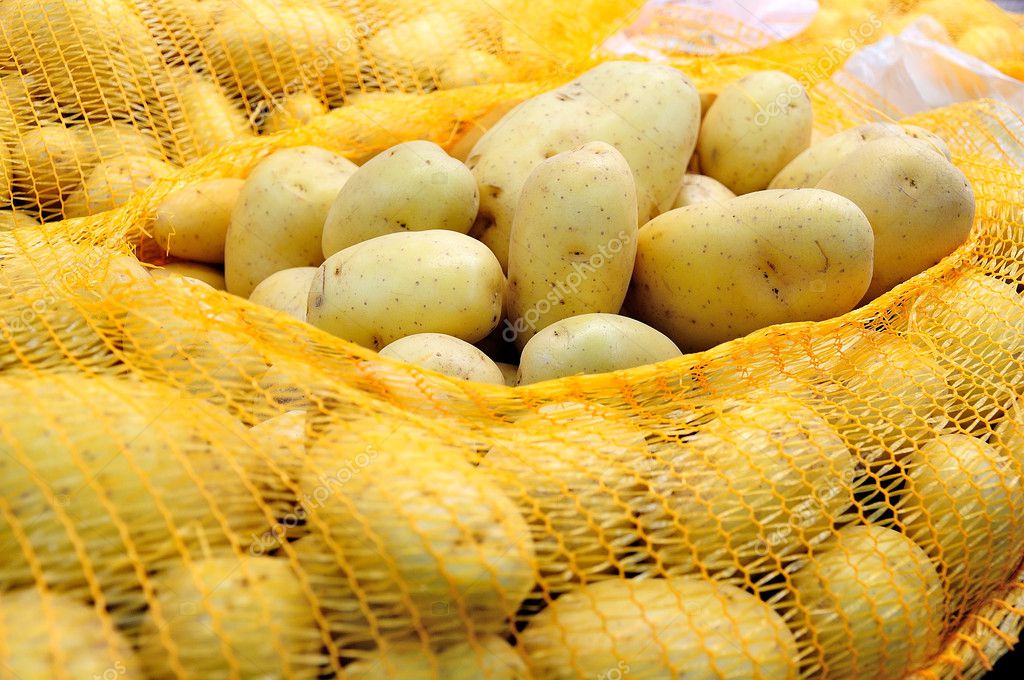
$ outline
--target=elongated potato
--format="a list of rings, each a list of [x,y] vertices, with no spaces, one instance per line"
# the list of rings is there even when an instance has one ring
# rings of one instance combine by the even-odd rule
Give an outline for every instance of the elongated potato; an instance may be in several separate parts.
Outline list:
[[[40,227],[39,222],[31,215],[23,211],[17,210],[0,210],[0,232],[26,227]]]
[[[851,153],[817,183],[817,188],[835,192],[854,202],[866,214],[874,233],[874,271],[864,301],[871,300],[935,264],[963,243],[971,230],[975,209],[974,193],[968,180],[961,171],[936,153],[920,144],[896,137],[885,137],[866,144]]]
[[[775,175],[767,187],[771,189],[813,188],[825,174],[839,163],[851,152],[870,141],[884,137],[899,135],[903,129],[898,125],[892,123],[876,122],[862,125],[844,130],[810,146],[794,158]]]
[[[496,55],[476,49],[463,49],[455,52],[445,61],[439,70],[439,84],[442,89],[448,89],[495,83],[507,82],[513,80],[514,72],[511,66]]]
[[[244,112],[229,99],[221,88],[216,84],[193,75],[179,87],[177,94],[185,127],[187,131],[183,152],[186,160],[192,160],[214,151],[232,142],[252,136],[252,130]]]
[[[443,229],[467,233],[475,220],[479,204],[479,194],[473,174],[460,162],[450,157],[436,144],[426,141],[410,141],[387,149],[368,161],[355,172],[338,193],[328,213],[323,228],[322,245],[325,258],[360,242],[389,233]]]
[[[298,267],[283,270],[276,272],[258,284],[248,298],[253,302],[282,311],[305,322],[310,288],[317,269],[316,267]]]
[[[166,264],[159,268],[151,270],[151,274],[155,279],[167,276],[179,276],[199,281],[217,290],[227,290],[224,275],[220,269],[206,264],[184,261],[180,261]]]
[[[639,319],[664,332],[684,350],[702,350],[773,324],[795,321],[821,320],[838,316],[854,308],[867,289],[872,275],[873,241],[871,226],[861,211],[853,202],[823,190],[770,190],[742,196],[720,204],[704,203],[669,211],[640,229],[636,262],[627,306]]]
[[[671,209],[674,209],[705,202],[713,202],[720,203],[735,197],[734,193],[715,179],[704,175],[688,173],[683,178],[677,195]]]
[[[1024,396],[1014,400],[1006,409],[1005,417],[998,425],[992,439],[993,443],[1005,454],[1009,456],[1016,466],[1015,470],[1024,477]]]
[[[399,642],[388,646],[386,650],[376,649],[368,656],[360,656],[357,661],[345,667],[346,680],[435,680],[440,677],[449,680],[533,680],[521,655],[502,638],[496,635],[476,636],[472,643],[462,642],[437,653],[417,642]]]
[[[158,180],[167,177],[175,171],[175,167],[162,160],[147,156],[133,155],[126,155],[97,164],[89,174],[84,183],[64,201],[64,215],[69,218],[96,214],[114,209],[125,203],[134,195],[142,191]]]
[[[487,336],[500,320],[506,281],[497,260],[487,248],[469,236],[445,230],[388,234],[355,245],[331,256],[319,268],[311,286],[307,314],[308,322],[333,334],[373,349],[378,349],[402,337],[421,332],[443,333],[473,343]]]
[[[244,181],[232,178],[214,178],[183,188],[166,197],[156,208],[151,228],[154,239],[170,255],[194,261],[221,264],[224,260],[225,241],[233,209],[238,200]]]
[[[709,109],[703,120],[697,147],[701,172],[719,181],[736,194],[740,195],[767,188],[773,177],[810,145],[812,126],[812,111],[810,101],[802,85],[792,77],[779,71],[759,71],[746,76],[724,88]]]
[[[681,355],[680,350],[668,337],[653,328],[633,319],[613,314],[583,314],[554,323],[533,336],[523,349],[517,384],[527,384],[571,375],[602,373],[655,363]]]
[[[78,128],[67,128],[58,123],[34,128],[26,132],[17,148],[14,178],[15,191],[44,209],[60,209],[60,200],[81,185],[91,166],[88,160],[90,149],[88,140]]]
[[[694,84],[679,71],[667,66],[648,63],[609,61],[590,70],[565,85],[521,103],[479,139],[466,161],[477,179],[481,194],[480,216],[473,232],[493,251],[504,268],[507,264],[510,233],[519,195],[528,176],[544,159],[593,141],[603,141],[615,147],[626,158],[636,182],[639,224],[670,208],[695,145],[699,127],[700,101]]]
[[[469,41],[469,35],[465,23],[456,15],[444,12],[430,11],[420,14],[412,14],[406,20],[383,26],[367,43],[368,52],[384,80],[407,91],[430,83],[437,71],[451,54],[451,50],[467,45]]]
[[[300,126],[327,112],[327,108],[320,99],[306,92],[297,92],[274,102],[263,123],[261,130],[262,134],[271,134]]]
[[[453,377],[474,382],[501,385],[505,384],[504,376],[501,371],[489,357],[471,344],[451,336],[434,333],[420,333],[401,338],[387,345],[379,351],[380,355],[414,364]]]
[[[894,679],[903,677],[938,650],[943,623],[942,587],[934,566],[926,553],[912,541],[894,530],[878,526],[851,526],[841,530],[833,542],[793,575],[792,582],[800,612],[792,620],[792,625],[807,625],[815,656],[808,663],[821,664],[821,674],[829,677]]]
[[[526,180],[516,207],[509,244],[507,312],[517,346],[522,348],[535,333],[555,322],[583,313],[618,313],[626,294],[636,255],[637,228],[635,183],[625,158],[613,147],[602,142],[592,142],[575,150],[558,154],[538,165]]]
[[[317,147],[303,146],[278,151],[265,159],[250,173],[240,193],[232,215],[225,242],[225,272],[229,292],[246,298],[256,285],[274,272],[293,267],[318,266],[323,262],[321,236],[328,211],[338,193],[358,167],[341,156]]]
[[[737,587],[689,577],[665,579],[633,580],[611,580],[588,585],[561,597],[534,618],[520,636],[530,669],[537,680],[564,680],[606,677],[619,672],[623,678],[684,678],[696,680],[752,677],[793,680],[800,674],[797,643],[781,617],[770,606]]]

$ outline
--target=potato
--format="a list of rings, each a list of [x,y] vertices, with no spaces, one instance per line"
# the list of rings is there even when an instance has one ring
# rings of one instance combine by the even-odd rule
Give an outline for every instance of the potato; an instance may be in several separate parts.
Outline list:
[[[792,587],[796,594],[798,611],[791,621],[794,626],[807,626],[814,657],[806,662],[827,677],[895,679],[915,670],[939,648],[943,624],[942,586],[928,555],[912,541],[894,530],[879,526],[849,526],[839,531],[835,540],[792,576]]]
[[[148,130],[136,128],[124,123],[114,122],[97,124],[88,127],[72,128],[88,141],[90,154],[84,163],[87,170],[100,162],[112,159],[126,154],[146,156],[163,159],[163,152],[159,142]]]
[[[56,123],[60,119],[54,105],[47,81],[39,74],[16,73],[0,74],[0,140],[16,147],[19,138],[29,131],[48,123]],[[0,38],[0,52],[4,48]]]
[[[435,680],[439,678],[450,680],[534,680],[520,654],[502,638],[496,635],[477,636],[472,642],[462,642],[436,654],[417,642],[402,642],[388,646],[386,650],[377,649],[368,657],[361,657],[353,663],[345,667],[345,680]]]
[[[978,57],[990,63],[1002,60],[1009,60],[1019,58],[1022,54],[1022,49],[1015,34],[1019,35],[1019,29],[1013,30],[1008,27],[988,24],[969,26],[957,42],[957,47],[964,52]]]
[[[12,186],[14,170],[10,153],[2,137],[0,137],[0,206],[5,206],[10,205],[13,199],[13,193]]]
[[[14,177],[15,191],[44,209],[59,209],[62,196],[66,196],[82,183],[91,165],[88,160],[90,153],[89,139],[77,128],[67,128],[58,123],[35,128],[27,132],[21,140],[21,146],[17,153]]]
[[[636,254],[637,231],[635,183],[625,158],[613,147],[602,142],[592,142],[572,151],[560,153],[538,165],[524,183],[513,220],[508,251],[508,286],[506,310],[514,335],[511,339],[521,349],[534,334],[553,323],[572,316],[588,313],[615,313],[620,309],[628,287]]]
[[[182,157],[188,160],[198,158],[215,151],[230,143],[253,136],[251,127],[244,112],[230,100],[219,86],[211,82],[193,75],[187,81],[180,84],[176,96],[181,109],[183,127],[187,131],[180,142],[183,146]]]
[[[155,578],[156,600],[160,609],[150,611],[140,633],[140,656],[149,677],[158,680],[183,677],[208,679],[290,677],[316,678],[321,640],[309,596],[287,560],[264,557],[240,557],[230,556],[202,559],[189,565],[179,564]]]
[[[792,160],[809,147],[812,129],[812,107],[804,87],[792,77],[779,71],[759,71],[748,75],[724,88],[709,109],[702,123],[697,148],[701,172],[717,180],[738,195],[765,189],[776,175]]]
[[[1015,466],[1015,471],[1024,476],[1024,397],[1019,397],[1007,406],[1005,416],[998,425],[992,438],[992,442],[1001,452],[1010,457]]]
[[[0,232],[10,231],[16,229],[26,227],[34,227],[38,228],[40,224],[34,217],[27,213],[19,210],[0,210]]]
[[[523,349],[517,384],[527,384],[573,375],[603,373],[655,363],[680,356],[681,352],[669,338],[653,328],[633,319],[613,314],[583,314],[554,323],[533,336]]]
[[[481,340],[497,325],[501,316],[505,282],[498,261],[487,248],[469,236],[446,230],[428,230],[384,235],[355,245],[331,256],[318,270],[311,285],[307,315],[308,322],[337,336],[373,349],[379,349],[402,337],[421,332],[443,333],[471,343]]]
[[[53,678],[123,678],[127,680],[140,680],[143,676],[132,647],[112,625],[107,617],[98,613],[96,608],[70,598],[34,590],[6,591],[0,601],[0,665],[4,677],[20,680],[41,680]]]
[[[159,268],[151,270],[151,275],[155,278],[167,276],[177,276],[184,277],[201,282],[217,290],[226,290],[224,274],[218,269],[206,264],[184,261],[168,263]]]
[[[435,333],[418,333],[398,339],[378,351],[381,356],[403,361],[450,376],[473,382],[501,385],[506,384],[501,371],[489,357],[471,344],[451,336]]]
[[[133,155],[125,155],[98,164],[91,170],[84,183],[64,201],[64,215],[69,218],[96,214],[117,208],[158,180],[169,176],[175,172],[175,167],[161,160],[147,156]]]
[[[446,150],[450,156],[465,163],[479,139],[492,127],[498,123],[507,113],[520,104],[523,100],[519,98],[513,98],[505,100],[498,101],[481,116],[472,122],[462,122],[453,139],[446,146]]]
[[[218,264],[223,263],[226,236],[232,212],[244,183],[241,179],[227,178],[215,178],[202,181],[178,190],[167,196],[155,209],[150,230],[155,240],[169,255],[194,261]]]
[[[323,262],[321,236],[327,214],[337,194],[358,167],[341,156],[317,147],[303,146],[278,151],[267,157],[254,168],[246,180],[232,214],[225,245],[225,269],[228,291],[247,298],[257,284],[275,272],[293,267],[318,266]]]
[[[871,281],[873,241],[871,226],[859,208],[850,201],[826,191],[803,189],[761,191],[720,203],[705,203],[674,210],[659,216],[640,229],[636,261],[627,306],[640,319],[665,333],[684,350],[702,350],[773,324],[828,319],[853,309]]]
[[[683,178],[677,195],[671,207],[674,209],[705,202],[711,202],[720,203],[735,197],[734,193],[715,179],[700,174],[688,173]]]
[[[481,137],[467,159],[481,190],[480,216],[473,232],[494,252],[502,266],[506,267],[512,222],[522,188],[533,169],[547,158],[597,140],[613,145],[626,159],[635,178],[639,224],[671,207],[695,144],[699,127],[700,101],[694,84],[677,69],[652,63],[609,61],[596,67],[563,86],[521,103]]]
[[[511,387],[516,386],[518,381],[517,379],[519,366],[502,362],[495,362],[496,365],[502,373],[505,385]]]
[[[758,598],[736,587],[690,577],[666,579],[611,580],[585,586],[556,600],[530,622],[520,636],[530,669],[537,680],[562,680],[609,677],[614,673],[626,678],[683,678],[699,680],[752,677],[794,680],[800,675],[797,643],[781,617]]]
[[[295,487],[308,458],[306,446],[308,413],[304,410],[298,409],[288,411],[269,418],[251,427],[250,432],[256,440],[262,442],[269,455],[268,462],[274,474],[284,473]],[[284,494],[290,503],[294,505],[294,492],[286,488],[279,478],[270,488],[274,492]],[[264,553],[277,545],[276,540],[264,545],[256,544],[250,547],[250,554],[257,555]],[[293,533],[305,533],[297,531],[296,522],[281,524],[286,531]],[[277,539],[276,526],[271,530],[271,537]]]
[[[297,92],[274,102],[263,123],[261,130],[262,134],[271,134],[304,125],[318,116],[327,112],[327,108],[321,100],[311,94],[303,92]]]
[[[298,267],[282,270],[271,275],[258,284],[249,297],[250,301],[274,309],[281,311],[300,320],[305,321],[310,287],[317,270],[317,267]]]
[[[450,89],[494,83],[503,83],[513,80],[514,73],[512,67],[496,55],[476,49],[460,49],[455,52],[444,62],[439,71],[439,84],[442,89]]]
[[[898,505],[898,518],[905,533],[928,553],[937,566],[947,591],[947,603],[951,611],[960,614],[975,603],[990,596],[992,589],[1004,583],[1017,566],[1024,543],[1024,505],[1021,474],[1005,449],[997,449],[976,438],[960,434],[946,434],[930,441],[910,454],[905,461],[908,479],[907,489]]]
[[[928,147],[940,154],[948,161],[952,161],[952,154],[945,141],[935,133],[915,125],[905,124],[901,124],[900,127],[903,133],[910,138],[922,142]]]
[[[381,235],[403,231],[421,231],[435,229],[446,229],[466,234],[474,224],[479,204],[479,194],[473,174],[460,162],[450,157],[436,144],[426,141],[412,141],[399,144],[382,152],[362,165],[342,187],[330,208],[323,226],[322,247],[325,258],[353,245]]]
[[[974,195],[970,183],[960,170],[931,150],[897,137],[876,139],[852,152],[818,182],[817,188],[835,192],[853,201],[866,214],[874,233],[874,271],[864,301],[871,300],[935,264],[962,244],[970,233],[975,211]]]
[[[452,14],[436,11],[421,12],[411,11],[405,21],[397,20],[380,28],[367,44],[370,59],[386,82],[404,90],[413,89],[431,82],[433,76],[455,49],[467,45],[470,34],[461,18]]]

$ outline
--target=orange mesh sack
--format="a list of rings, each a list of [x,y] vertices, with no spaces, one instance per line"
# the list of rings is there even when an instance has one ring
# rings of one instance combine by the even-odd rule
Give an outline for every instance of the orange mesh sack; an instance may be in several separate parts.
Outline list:
[[[839,319],[772,326],[705,351],[631,369],[512,387],[468,382],[390,359],[225,291],[218,262],[180,262],[155,235],[159,208],[173,193],[215,178],[226,194],[274,151],[312,145],[360,164],[398,142],[429,139],[464,161],[477,139],[516,103],[562,84],[612,56],[600,46],[624,28],[640,43],[664,32],[664,25],[639,24],[639,3],[377,0],[2,0],[0,21],[0,678],[37,678],[819,678],[978,677],[1016,642],[1024,621],[1024,170],[1024,118],[992,99],[961,103],[906,119],[942,138],[974,191],[977,211],[968,241],[937,265]],[[752,70],[788,72],[810,92],[816,131],[824,136],[874,119],[879,106],[829,80],[847,55],[927,13],[948,27],[950,40],[1011,76],[1024,73],[1024,27],[986,2],[827,2],[808,27],[785,41],[755,38],[728,23],[704,26],[701,54],[663,49],[660,58],[690,76],[707,99]]]

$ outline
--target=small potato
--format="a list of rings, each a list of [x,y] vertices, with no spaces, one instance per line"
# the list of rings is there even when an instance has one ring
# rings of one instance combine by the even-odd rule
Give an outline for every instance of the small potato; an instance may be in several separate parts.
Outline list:
[[[151,276],[158,278],[170,276],[179,276],[199,281],[217,290],[226,290],[225,277],[219,269],[206,264],[182,261],[165,264],[161,268],[151,269]]]
[[[626,294],[636,255],[637,231],[636,186],[627,161],[614,147],[602,142],[591,142],[572,151],[560,153],[540,163],[524,183],[513,220],[508,253],[507,317],[515,332],[513,340],[520,349],[537,332],[557,321],[582,313],[618,313]]]
[[[169,255],[194,261],[218,264],[223,264],[225,241],[232,212],[244,183],[241,179],[217,178],[203,181],[179,190],[166,197],[156,208],[151,229],[154,239]]]
[[[441,12],[433,11],[419,14],[411,14],[407,20],[395,22],[380,29],[367,43],[368,52],[384,78],[406,88],[414,87],[416,83],[431,82],[433,69],[440,67],[453,51],[469,43],[469,34],[464,23],[459,17]]]
[[[338,192],[323,225],[322,247],[325,258],[353,245],[388,233],[445,229],[465,234],[473,225],[479,205],[479,192],[473,175],[462,163],[450,157],[436,144],[426,141],[412,141],[399,144],[375,156],[358,169]]]
[[[801,84],[789,75],[778,71],[759,71],[746,76],[724,88],[709,109],[703,120],[697,146],[701,172],[719,181],[739,196],[767,188],[773,177],[798,155],[810,146],[812,127],[812,111],[809,97]]]
[[[29,214],[18,210],[0,210],[0,232],[9,231],[19,228],[28,227],[40,227],[39,222]]]
[[[866,215],[874,233],[874,271],[863,301],[870,301],[935,264],[952,252],[966,240],[971,230],[975,211],[974,193],[968,180],[961,171],[932,150],[898,137],[876,139],[852,152],[818,182],[817,188],[833,192],[852,200]]]
[[[563,596],[534,617],[520,636],[530,669],[537,680],[568,680],[609,677],[609,673],[621,673],[622,678],[685,678],[689,680],[711,680],[719,678],[760,678],[764,680],[796,680],[800,670],[797,642],[779,614],[755,596],[732,585],[691,577],[664,579],[630,580],[616,579],[593,583]]]
[[[294,267],[317,266],[323,262],[321,239],[326,217],[337,194],[357,169],[356,165],[342,156],[317,147],[303,146],[277,151],[258,164],[246,179],[232,214],[225,241],[225,268],[228,290],[237,296],[248,297],[257,284],[274,272]]]
[[[419,333],[396,340],[378,351],[381,356],[403,361],[450,376],[473,382],[502,385],[506,384],[501,371],[489,357],[471,344],[451,336],[434,333]]]
[[[795,321],[821,320],[838,316],[854,308],[871,280],[873,243],[871,227],[861,210],[849,200],[827,191],[803,189],[761,191],[720,203],[704,203],[664,213],[641,228],[628,308],[641,320],[664,332],[684,350],[702,350],[773,324]]]
[[[518,381],[518,373],[519,367],[512,364],[501,362],[496,362],[497,366],[502,373],[505,385],[511,387],[516,385]]]
[[[548,326],[532,337],[523,349],[517,384],[526,384],[573,375],[602,373],[655,363],[682,355],[679,348],[666,336],[653,328],[633,319],[613,314],[584,314],[565,319]]]
[[[148,132],[123,123],[114,122],[97,124],[86,128],[78,128],[88,141],[90,149],[89,168],[97,163],[127,154],[163,158],[160,142]]]
[[[90,172],[83,185],[74,191],[64,202],[64,213],[66,217],[82,217],[112,210],[125,203],[133,196],[142,191],[158,180],[167,177],[175,171],[175,167],[162,160],[147,156],[133,155],[125,155],[99,164]]]
[[[388,234],[355,245],[331,256],[319,268],[311,286],[307,316],[308,322],[337,336],[376,350],[402,337],[421,332],[444,333],[472,343],[485,338],[501,319],[505,280],[498,261],[484,245],[468,236],[446,229]]]
[[[232,142],[252,136],[251,126],[244,112],[234,102],[229,99],[221,88],[212,82],[192,76],[189,82],[183,83],[176,93],[187,135],[183,142],[185,158],[190,160],[206,155]]]
[[[89,169],[90,143],[78,128],[67,128],[59,123],[35,128],[27,132],[20,142],[20,149],[16,149],[16,161],[14,177],[15,191],[45,209],[59,208],[61,199],[81,184]]]
[[[512,68],[504,61],[496,55],[476,49],[464,49],[454,52],[442,65],[439,72],[439,84],[442,89],[450,89],[480,85],[491,83],[499,83],[511,81],[514,74]]]
[[[298,267],[283,270],[276,272],[258,284],[249,297],[250,301],[274,309],[284,312],[300,320],[305,321],[310,288],[317,269],[316,267]]]
[[[792,576],[792,586],[797,596],[798,614],[790,621],[793,626],[807,626],[816,658],[807,661],[822,664],[821,674],[838,678],[873,678],[887,680],[905,677],[938,650],[943,626],[943,592],[939,577],[928,555],[912,541],[894,530],[878,526],[850,526],[839,531],[835,540]]]
[[[265,118],[261,130],[262,134],[271,134],[300,126],[327,112],[327,108],[320,99],[306,92],[298,92],[275,102]]]
[[[699,203],[710,202],[720,203],[736,196],[733,192],[716,180],[707,176],[688,172],[683,178],[679,191],[673,204],[672,209],[680,208]]]

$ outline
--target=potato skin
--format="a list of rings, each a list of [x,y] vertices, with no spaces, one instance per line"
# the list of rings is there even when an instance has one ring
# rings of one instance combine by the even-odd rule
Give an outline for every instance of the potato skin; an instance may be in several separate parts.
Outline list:
[[[638,223],[642,223],[670,207],[694,147],[699,127],[700,101],[694,84],[679,71],[667,66],[647,63],[610,61],[591,69],[570,83],[521,103],[484,134],[470,152],[467,163],[476,176],[481,192],[480,216],[473,232],[495,253],[504,268],[507,264],[510,233],[519,195],[528,175],[546,158],[593,141],[603,141],[615,147],[627,160],[637,185]]]
[[[504,375],[499,367],[484,353],[472,345],[455,337],[436,333],[420,333],[401,338],[382,348],[379,352],[380,356],[401,360],[434,371],[450,376],[473,382],[501,385],[505,385]]]
[[[165,161],[153,157],[135,154],[127,154],[97,164],[88,175],[84,183],[64,200],[64,215],[69,218],[96,214],[114,209],[127,202],[131,197],[145,189],[158,180],[172,175],[176,168]]]
[[[310,287],[317,270],[317,267],[298,267],[283,270],[276,272],[258,284],[249,297],[250,301],[274,309],[282,311],[300,320],[305,321]]]
[[[181,112],[189,128],[184,142],[186,159],[195,159],[217,150],[226,144],[252,136],[252,129],[245,114],[225,93],[216,83],[192,76],[190,82],[181,84],[177,95],[181,108]]]
[[[225,243],[232,212],[244,184],[243,180],[232,178],[215,178],[181,189],[166,197],[156,209],[151,229],[154,238],[169,255],[199,262],[223,264]]]
[[[33,128],[25,132],[16,155],[13,176],[15,190],[45,209],[59,208],[61,199],[81,185],[91,166],[87,159],[90,154],[88,139],[77,128],[68,128],[57,123]]]
[[[226,283],[223,273],[217,268],[207,264],[184,261],[168,263],[159,268],[150,270],[153,277],[158,278],[170,276],[179,276],[199,281],[217,290],[226,290]]]
[[[817,188],[835,192],[851,200],[864,212],[871,224],[875,239],[874,272],[863,301],[869,301],[935,264],[966,241],[972,227],[975,209],[974,192],[963,172],[920,143],[890,137],[876,140],[854,151],[819,181]]]
[[[662,331],[684,350],[702,350],[776,323],[833,318],[854,308],[871,279],[873,240],[870,224],[857,206],[840,196],[815,189],[758,191],[720,204],[706,203],[670,211],[649,222],[639,232],[637,258],[627,306],[639,319]]]
[[[429,230],[384,235],[355,245],[331,256],[320,266],[311,285],[307,314],[308,322],[335,335],[373,349],[379,349],[404,336],[424,332],[444,333],[472,343],[483,339],[500,321],[506,281],[497,260],[485,246],[469,236],[446,230]]]
[[[325,258],[357,243],[388,233],[442,229],[468,233],[475,220],[479,204],[479,194],[473,174],[460,162],[450,157],[436,144],[426,141],[413,141],[399,144],[378,154],[358,169],[340,190],[327,215],[322,238],[323,253]]]
[[[724,88],[709,109],[703,120],[697,147],[701,172],[719,181],[736,194],[740,195],[767,188],[771,180],[792,160],[810,145],[813,115],[809,99],[802,85],[789,75],[778,71],[759,71],[746,76]]]
[[[0,207],[9,206],[12,201],[13,165],[10,153],[7,147],[4,139],[0,136]]]
[[[303,125],[319,115],[326,113],[327,109],[321,100],[308,93],[300,92],[288,96],[274,104],[263,122],[261,130],[261,134],[271,134]]]
[[[322,263],[321,236],[326,216],[337,194],[356,170],[358,166],[339,155],[311,145],[280,150],[266,158],[255,167],[246,180],[233,210],[225,244],[225,273],[229,292],[247,298],[257,284],[274,272],[293,267],[316,266]]]
[[[704,175],[693,173],[687,173],[683,178],[677,195],[672,205],[672,209],[675,209],[705,202],[721,202],[737,197],[734,193],[715,179]]]
[[[554,322],[584,313],[617,313],[621,307],[627,291],[636,254],[637,231],[635,183],[625,158],[613,147],[602,142],[592,142],[572,151],[557,154],[536,167],[524,184],[513,221],[509,246],[507,312],[517,346],[522,348],[534,334]]]
[[[39,222],[30,214],[23,211],[0,209],[0,232],[9,231],[20,228],[29,227],[40,227]]]

